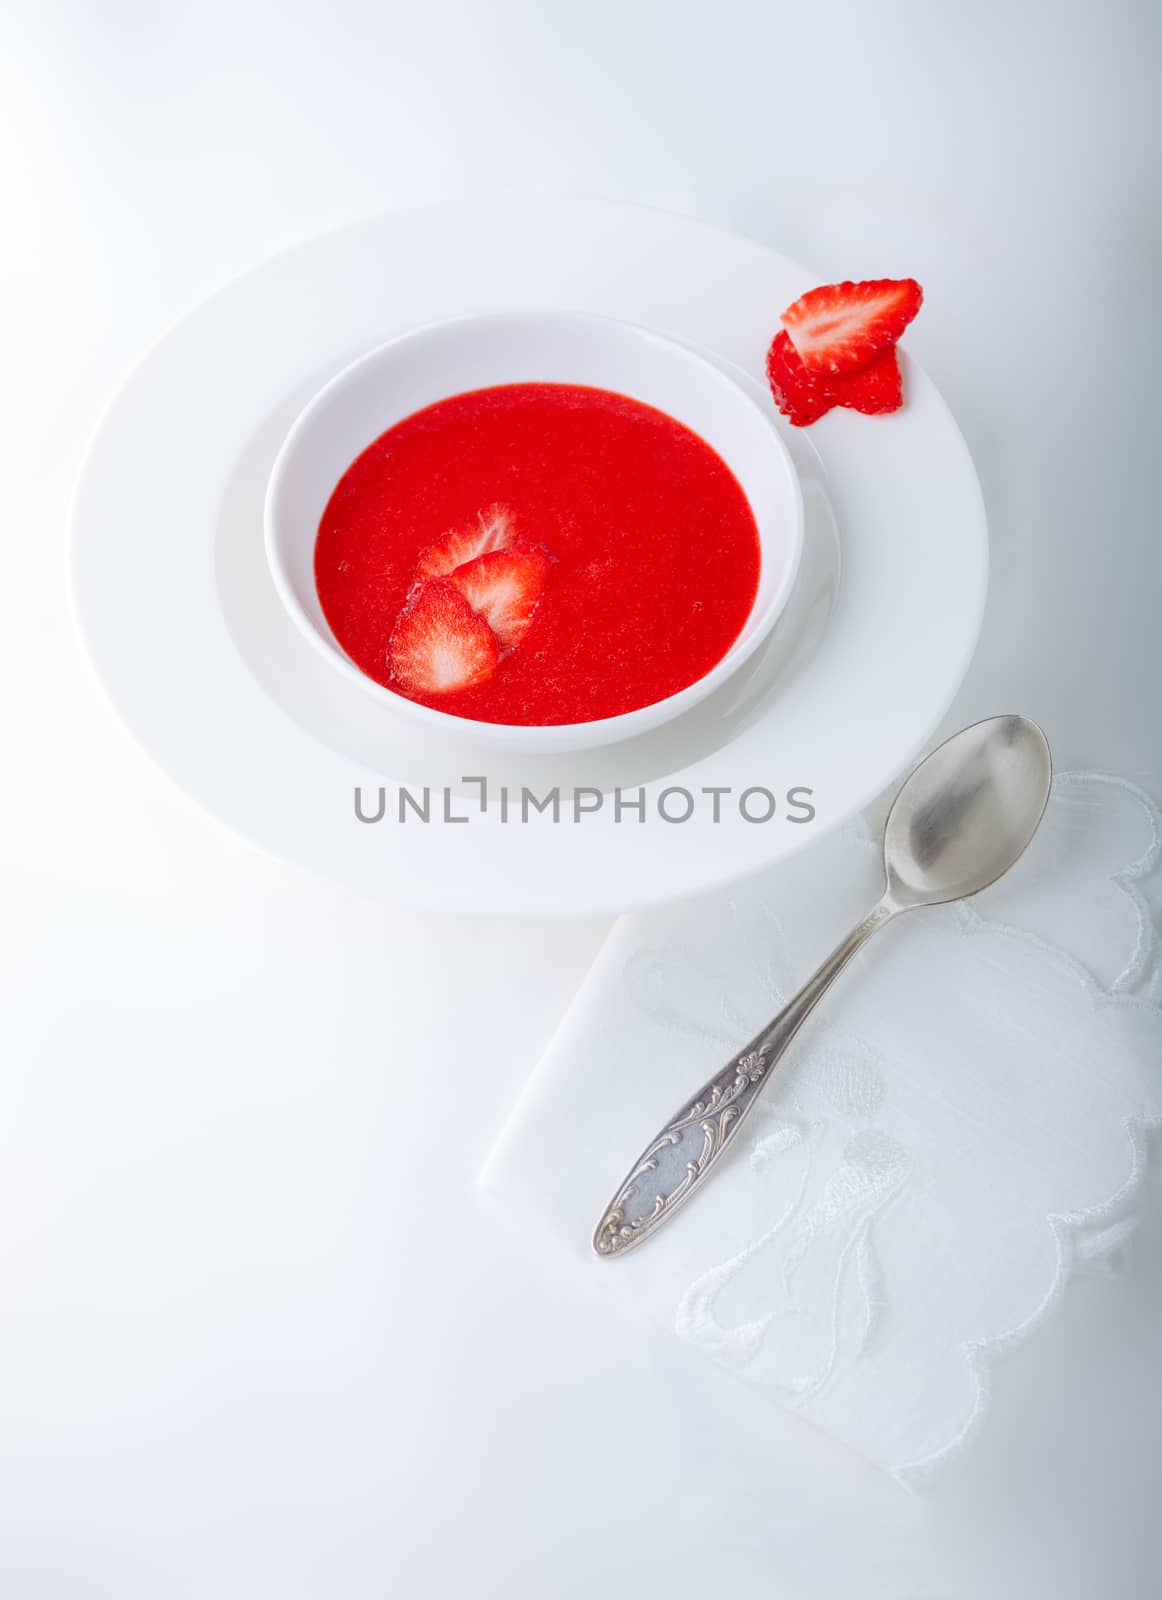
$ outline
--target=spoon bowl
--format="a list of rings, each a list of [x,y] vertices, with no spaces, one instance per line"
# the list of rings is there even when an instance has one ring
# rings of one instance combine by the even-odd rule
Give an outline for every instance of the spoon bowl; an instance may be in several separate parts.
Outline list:
[[[888,900],[896,910],[938,904],[978,893],[1002,876],[1023,853],[1037,829],[1048,799],[1053,766],[1048,744],[1040,728],[1026,717],[1007,715],[988,719],[961,730],[932,752],[910,775],[892,805],[885,828],[884,857]]]

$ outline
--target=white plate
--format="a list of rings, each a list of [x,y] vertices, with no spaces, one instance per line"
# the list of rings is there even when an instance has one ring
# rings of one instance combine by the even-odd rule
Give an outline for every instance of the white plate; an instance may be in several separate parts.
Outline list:
[[[979,485],[960,433],[930,380],[905,360],[905,409],[882,419],[836,410],[808,431],[785,429],[804,491],[807,539],[797,587],[767,646],[719,692],[664,729],[604,750],[533,758],[447,745],[340,679],[310,650],[280,606],[264,561],[261,502],[271,465],[291,421],[319,386],[356,356],[404,329],[462,312],[556,305],[647,324],[743,371],[756,395],[778,311],[813,281],[809,274],[750,241],[683,218],[594,201],[492,199],[383,217],[316,240],[258,268],[193,313],[147,355],[110,408],[87,459],[74,504],[74,577],[79,616],[97,667],[119,711],[160,765],[200,803],[255,842],[288,858],[404,902],[491,916],[595,915],[663,901],[727,882],[801,848],[869,802],[908,762],[933,731],[961,681],[977,639],[987,583],[987,540]],[[503,821],[496,800],[482,813],[464,774],[515,787],[646,787],[646,821],[607,802],[577,823],[531,812],[528,822]],[[811,788],[816,820],[748,822],[729,798],[715,823],[708,787]],[[444,824],[437,793],[430,823],[395,821],[395,787],[449,784],[468,797],[450,808],[470,821]],[[694,817],[680,826],[659,819],[656,798],[668,786],[695,793]],[[378,786],[387,788],[387,816],[374,826],[355,819],[355,786],[374,814]],[[842,581],[838,576],[832,506],[840,532]]]

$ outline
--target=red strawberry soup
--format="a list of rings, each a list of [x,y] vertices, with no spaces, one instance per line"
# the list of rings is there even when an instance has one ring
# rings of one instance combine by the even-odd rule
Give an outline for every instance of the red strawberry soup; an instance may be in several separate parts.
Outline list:
[[[526,383],[482,389],[437,402],[389,429],[350,465],[332,495],[321,520],[315,551],[316,584],[325,615],[342,648],[370,678],[422,704],[463,717],[518,725],[552,725],[605,718],[658,702],[702,678],[732,646],[753,607],[761,568],[758,530],[748,501],[728,466],[698,435],[656,409],[609,391],[564,384]]]

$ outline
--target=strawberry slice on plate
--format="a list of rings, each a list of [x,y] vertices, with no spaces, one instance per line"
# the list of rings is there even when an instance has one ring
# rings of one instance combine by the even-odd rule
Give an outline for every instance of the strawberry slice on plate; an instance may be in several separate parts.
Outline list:
[[[484,554],[505,548],[513,541],[512,515],[504,505],[496,504],[482,509],[471,522],[461,528],[451,530],[421,553],[415,574],[417,581],[446,576],[462,565]]]
[[[887,413],[899,409],[903,402],[901,374],[894,345],[889,347],[862,369],[851,374],[823,379],[823,386],[834,403],[867,414]]]
[[[899,409],[902,404],[902,383],[894,346],[890,346],[861,370],[844,376],[814,376],[808,372],[784,329],[775,337],[768,352],[767,374],[772,394],[779,409],[795,426],[807,426],[837,405],[869,414],[889,412]]]
[[[510,650],[520,642],[532,621],[545,589],[551,565],[549,557],[541,550],[530,546],[485,552],[456,569],[447,580],[485,620],[503,649]]]
[[[408,694],[438,694],[471,688],[489,679],[498,662],[497,640],[484,617],[478,614],[458,590],[445,579],[436,579],[421,584],[412,591],[398,618],[389,641],[388,658],[393,685]]]
[[[835,402],[828,397],[823,386],[812,381],[788,336],[784,329],[776,335],[768,351],[766,369],[769,386],[778,409],[794,425],[800,427],[808,426],[826,413]]]
[[[920,309],[923,296],[921,287],[914,279],[894,280],[883,279],[825,285],[806,292],[783,313],[781,320],[799,357],[810,375],[855,373],[895,343]]]

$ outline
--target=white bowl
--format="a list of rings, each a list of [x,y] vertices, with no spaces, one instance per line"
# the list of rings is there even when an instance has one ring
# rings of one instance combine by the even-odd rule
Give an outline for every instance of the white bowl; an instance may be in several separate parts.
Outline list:
[[[278,596],[307,640],[331,665],[385,705],[452,735],[528,751],[562,751],[612,742],[653,729],[703,699],[749,658],[770,632],[793,587],[803,547],[803,506],[794,466],[770,416],[718,366],[678,343],[637,325],[581,313],[547,310],[468,316],[435,323],[400,336],[354,362],[319,391],[294,423],[273,466],[264,507],[267,556]],[[752,508],[761,544],[760,581],[749,618],[729,650],[707,674],[676,694],[629,713],[582,723],[522,726],[462,718],[417,703],[373,681],[345,654],[323,615],[315,584],[314,551],[318,526],[332,491],[351,462],[383,432],[423,407],[458,393],[499,384],[536,381],[577,383],[617,392],[651,405],[686,425],[708,443],[734,472]]]

